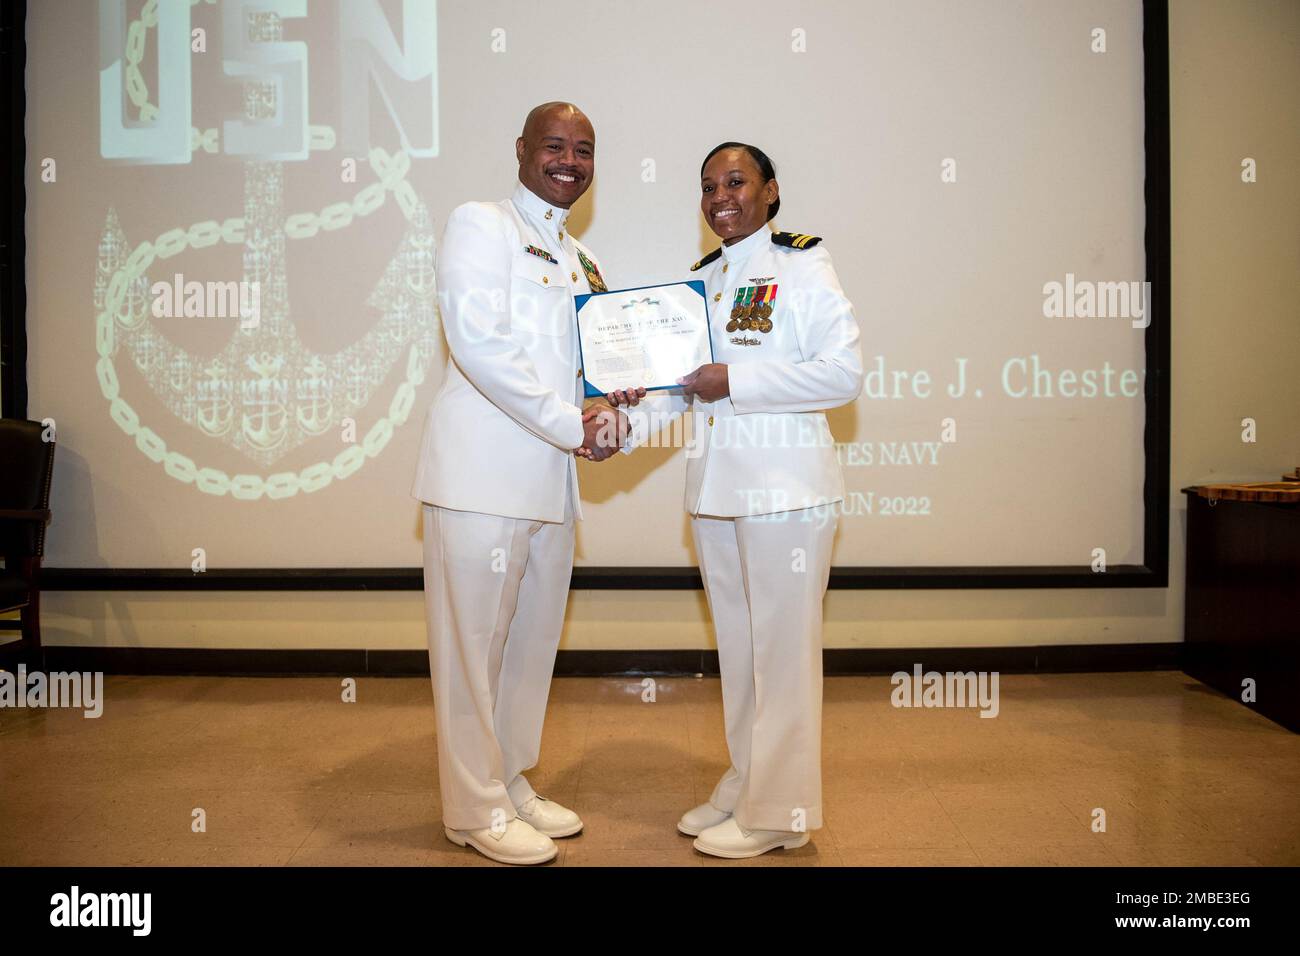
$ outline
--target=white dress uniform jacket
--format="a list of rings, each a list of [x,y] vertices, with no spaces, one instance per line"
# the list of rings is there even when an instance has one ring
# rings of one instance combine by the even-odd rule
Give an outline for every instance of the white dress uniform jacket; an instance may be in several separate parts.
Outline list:
[[[859,396],[863,381],[860,335],[851,304],[842,290],[828,253],[819,245],[784,245],[790,234],[774,234],[764,227],[734,245],[721,247],[693,267],[706,284],[714,360],[728,365],[730,395],[712,403],[695,400],[687,460],[685,508],[692,515],[740,517],[800,509],[844,500],[843,480],[824,410],[846,404]],[[625,452],[642,443],[672,415],[688,410],[687,401],[675,393],[652,393],[639,406],[645,413],[631,416],[633,435]],[[771,330],[728,328],[734,308],[765,286]]]
[[[437,256],[436,273],[441,318],[450,354],[444,382],[426,417],[412,497],[449,509],[552,522],[564,521],[566,498],[580,518],[574,450],[582,445],[584,434],[581,419],[582,381],[579,369],[574,295],[592,291],[579,251],[599,270],[592,253],[566,233],[567,210],[550,205],[519,183],[511,199],[496,203],[469,202],[456,208],[449,217]]]

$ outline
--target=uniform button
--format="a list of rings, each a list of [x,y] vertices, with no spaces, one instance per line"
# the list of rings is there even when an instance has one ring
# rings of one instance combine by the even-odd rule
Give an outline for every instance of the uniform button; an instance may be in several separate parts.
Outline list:
[[[559,230],[558,236],[561,240],[562,239],[564,238],[564,234],[563,230]]]
[[[544,217],[546,220],[550,220],[552,217],[552,210],[548,209]]]
[[[577,282],[578,278],[576,272],[572,272],[574,273],[571,273],[571,278],[573,282]]]
[[[577,371],[577,377],[580,378],[582,377],[583,371],[580,367]]]
[[[720,301],[721,297],[721,292],[717,292],[714,297],[714,301],[716,302]]]
[[[710,416],[708,420],[708,425],[713,427],[714,423],[714,417]]]
[[[542,280],[543,284],[548,284],[549,280],[548,276],[543,275]]]
[[[723,273],[726,273],[728,268],[728,263],[724,263],[722,270]]]

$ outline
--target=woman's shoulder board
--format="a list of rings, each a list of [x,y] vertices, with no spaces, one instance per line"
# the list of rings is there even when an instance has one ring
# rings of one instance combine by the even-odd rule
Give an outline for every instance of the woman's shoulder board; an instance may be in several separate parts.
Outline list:
[[[773,232],[772,237],[773,244],[797,249],[806,249],[816,245],[821,241],[821,237],[806,234],[789,232]]]
[[[705,256],[690,267],[690,271],[696,271],[718,259],[722,251],[721,246]]]

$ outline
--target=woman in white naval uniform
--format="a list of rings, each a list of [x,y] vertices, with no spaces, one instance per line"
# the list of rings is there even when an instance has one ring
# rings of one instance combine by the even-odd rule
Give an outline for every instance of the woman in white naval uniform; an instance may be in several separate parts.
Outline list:
[[[794,848],[808,843],[810,831],[821,827],[822,607],[843,484],[824,410],[852,402],[861,391],[863,376],[858,325],[827,253],[817,237],[768,230],[779,206],[779,189],[770,159],[754,146],[725,142],[707,156],[701,170],[701,212],[724,244],[692,267],[706,284],[715,361],[682,378],[683,396],[660,392],[641,403],[642,389],[609,394],[610,404],[645,405],[633,418],[632,448],[670,415],[694,405],[685,500],[718,644],[730,765],[706,803],[687,812],[677,825],[703,853],[729,858],[753,857],[777,847]]]

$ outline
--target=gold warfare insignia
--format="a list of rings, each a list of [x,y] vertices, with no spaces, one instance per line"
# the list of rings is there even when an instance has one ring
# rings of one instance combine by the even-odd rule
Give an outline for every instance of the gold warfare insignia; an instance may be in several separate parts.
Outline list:
[[[580,249],[576,251],[589,285],[593,293],[603,293],[609,291],[597,267]]]

